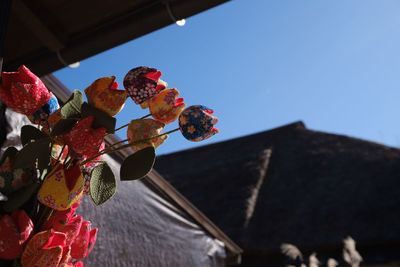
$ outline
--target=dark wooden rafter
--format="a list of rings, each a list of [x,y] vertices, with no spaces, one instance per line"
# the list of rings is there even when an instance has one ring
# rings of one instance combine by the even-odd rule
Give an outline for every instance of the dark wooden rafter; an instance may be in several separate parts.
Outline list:
[[[18,16],[23,21],[25,25],[42,43],[45,46],[51,51],[56,53],[62,50],[65,46],[58,37],[54,34],[26,4],[20,0],[13,0],[13,8]]]
[[[36,74],[40,76],[50,73],[65,66],[60,60],[56,52],[60,52],[64,61],[68,64],[82,60],[129,41],[174,23],[169,14],[164,0],[149,0],[138,1],[140,4],[130,9],[122,6],[119,14],[108,17],[89,27],[76,32],[71,32],[67,34],[68,29],[60,36],[58,30],[56,35],[53,28],[47,26],[53,19],[49,16],[45,24],[41,19],[44,14],[37,14],[22,0],[18,0],[13,9],[21,9],[16,12],[24,21],[27,29],[40,39],[44,45],[32,51],[28,51],[20,56],[9,55],[5,60],[5,70],[10,71],[17,69],[19,65],[24,64],[28,66]],[[223,3],[228,0],[175,0],[169,2],[169,6],[176,18],[187,18],[198,13]],[[58,25],[58,21],[54,21],[51,26]],[[70,14],[72,19],[74,14]],[[88,6],[90,2],[85,3]]]

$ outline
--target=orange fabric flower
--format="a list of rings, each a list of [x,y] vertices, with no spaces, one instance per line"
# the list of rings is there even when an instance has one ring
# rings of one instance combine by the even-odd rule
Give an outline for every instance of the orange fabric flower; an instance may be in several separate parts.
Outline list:
[[[151,119],[139,119],[131,121],[128,127],[127,134],[128,140],[129,138],[129,143],[137,141],[159,135],[165,126],[165,124],[161,122]],[[168,135],[164,135],[162,136],[138,143],[131,146],[132,150],[135,152],[150,146],[156,148],[162,144],[168,137]]]
[[[98,79],[85,89],[85,93],[87,97],[89,104],[105,112],[111,116],[115,115],[122,110],[125,104],[128,94],[125,90],[118,90],[118,84],[115,80],[115,75],[110,77],[105,77]]]
[[[0,97],[6,105],[15,111],[24,114],[28,116],[33,114],[37,111],[49,101],[52,96],[41,80],[26,67],[22,64],[16,72],[2,72],[2,83],[0,86]]]
[[[6,259],[8,260],[12,259],[17,258],[21,255],[25,241],[28,239],[33,229],[33,223],[24,210],[16,210],[12,212],[11,216],[6,214],[0,217],[0,259]]]
[[[149,100],[149,104],[150,112],[153,118],[166,124],[170,123],[176,120],[185,107],[186,105],[183,98],[177,98],[179,95],[179,91],[175,88],[171,89],[166,89],[160,92],[160,93]]]
[[[23,267],[47,266],[52,267],[57,267],[61,263],[65,261],[69,258],[68,253],[69,248],[64,249],[66,240],[66,236],[64,233],[56,232],[53,230],[47,230],[38,233],[32,237],[29,241],[22,255],[21,259],[21,263]]]

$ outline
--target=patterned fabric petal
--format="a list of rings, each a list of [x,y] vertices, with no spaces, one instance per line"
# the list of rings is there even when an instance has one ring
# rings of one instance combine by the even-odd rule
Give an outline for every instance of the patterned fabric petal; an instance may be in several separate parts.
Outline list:
[[[15,210],[11,216],[6,214],[0,217],[0,259],[13,259],[19,257],[23,251],[23,246],[25,242],[29,237],[33,229],[33,224],[28,216],[25,211],[21,210]]]
[[[115,80],[115,75],[110,77],[105,77],[98,79],[85,89],[85,93],[87,97],[89,104],[105,112],[111,116],[115,115],[122,110],[125,104],[128,94],[125,90],[117,90],[119,84]]]
[[[218,118],[212,115],[213,110],[201,105],[195,105],[187,108],[180,114],[179,119],[179,127],[181,132],[186,139],[190,141],[201,141],[206,139],[214,135],[220,131],[213,126],[218,122]]]
[[[56,267],[60,264],[63,254],[63,248],[65,245],[65,234],[56,232],[52,230],[45,230],[47,231],[40,232],[33,236],[29,241],[22,255],[21,259],[21,263],[23,267],[27,267],[46,266]]]
[[[77,154],[88,158],[98,153],[100,147],[102,143],[106,133],[106,128],[103,127],[96,129],[91,128],[94,118],[93,116],[90,116],[81,120],[73,127],[71,131],[64,135],[64,141],[69,147],[71,151]]]
[[[95,228],[91,230],[91,225],[90,221],[84,221],[82,224],[80,231],[78,235],[75,240],[71,246],[71,256],[75,259],[82,259],[86,257],[91,251],[96,241],[98,228]]]
[[[12,170],[11,165],[12,167],[12,159],[9,157],[7,157],[0,166],[0,193],[1,193],[7,196],[16,191],[22,187],[28,185],[32,183],[34,176],[34,171],[28,168]]]
[[[28,116],[29,120],[33,123],[35,124],[39,124],[44,121],[48,120],[49,116],[59,109],[60,107],[57,98],[53,95],[55,94],[51,93],[51,97],[49,101],[33,114]]]
[[[152,98],[148,101],[149,103],[150,112],[155,119],[166,124],[170,123],[176,120],[185,107],[186,106],[183,102],[183,98],[177,98],[179,95],[179,91],[175,88],[171,89],[166,89],[162,91],[157,95]]]
[[[165,124],[161,122],[151,119],[138,119],[136,120],[132,120],[128,126],[127,135],[130,143],[136,141],[148,138],[159,135],[165,126]],[[152,146],[156,148],[162,144],[168,137],[168,135],[163,135],[163,136],[155,138],[151,140],[145,141],[131,146],[132,150],[135,152],[147,147]]]
[[[81,200],[80,198],[79,200],[72,205],[69,209],[61,211],[54,211],[50,217],[48,221],[42,228],[47,230],[51,228],[58,229],[64,228],[75,215],[75,213],[80,204]]]
[[[82,197],[83,191],[84,182],[83,178],[82,173],[78,164],[71,167],[68,170],[64,169],[62,164],[58,164],[47,176],[39,190],[37,197],[40,202],[45,205],[56,210],[62,211],[68,209]]]
[[[159,79],[162,74],[161,72],[154,68],[142,66],[133,69],[128,72],[124,78],[123,84],[129,95],[133,100],[136,104],[140,104],[148,100],[165,88],[164,83],[159,83]]]
[[[15,111],[24,114],[28,116],[33,114],[43,106],[51,99],[51,95],[41,80],[22,64],[16,72],[2,72],[2,85],[0,85],[0,97],[6,105]]]

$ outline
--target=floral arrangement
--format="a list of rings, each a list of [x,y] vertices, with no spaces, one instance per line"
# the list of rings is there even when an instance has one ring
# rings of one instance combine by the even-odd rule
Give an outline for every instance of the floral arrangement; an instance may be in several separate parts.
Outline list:
[[[126,74],[123,83],[125,90],[119,90],[114,76],[99,78],[84,90],[87,98],[87,103],[80,91],[75,90],[69,100],[61,108],[56,98],[45,86],[42,81],[25,66],[20,66],[17,72],[3,72],[0,88],[0,97],[7,106],[15,111],[26,115],[35,126],[26,125],[21,128],[21,141],[23,146],[21,150],[11,147],[7,148],[0,160],[0,259],[14,266],[83,266],[82,261],[91,251],[96,241],[98,228],[92,228],[90,222],[77,215],[76,211],[84,195],[89,195],[96,205],[100,205],[112,197],[116,191],[116,180],[113,172],[106,162],[101,159],[103,155],[130,147],[134,153],[126,158],[121,165],[120,180],[134,180],[142,178],[152,169],[155,159],[155,149],[165,141],[170,133],[180,130],[184,137],[191,141],[200,141],[210,137],[220,131],[213,126],[218,122],[211,109],[201,105],[187,107],[176,88],[168,89],[167,83],[161,80],[161,72],[155,68],[145,67],[138,67],[131,70]],[[120,127],[116,129],[116,120],[114,116],[123,108],[128,96],[141,107],[150,109],[150,114]],[[127,127],[127,139],[117,143],[106,146],[104,140],[105,136],[112,133]],[[179,121],[179,128],[162,134],[163,127],[177,120]]]

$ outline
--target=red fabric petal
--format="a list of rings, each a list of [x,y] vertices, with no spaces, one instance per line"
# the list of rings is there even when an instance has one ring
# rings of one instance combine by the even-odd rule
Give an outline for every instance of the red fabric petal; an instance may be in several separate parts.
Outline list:
[[[145,74],[142,75],[142,76],[152,80],[158,82],[158,81],[162,74],[160,71],[157,71],[153,72],[149,72]]]
[[[13,221],[12,217],[8,215],[3,215],[0,220],[0,259],[12,259],[16,258],[20,256],[22,252],[22,247],[20,243],[20,238],[17,227],[16,223]]]
[[[88,221],[84,221],[82,224],[80,231],[78,235],[75,239],[71,246],[71,256],[76,259],[83,259],[89,254],[93,247],[96,241],[98,228],[91,230],[91,223]]]
[[[49,237],[47,241],[40,249],[51,249],[59,246],[64,247],[65,247],[66,243],[66,237],[65,233],[57,232],[51,230],[52,232],[51,236]]]
[[[110,89],[117,90],[118,90],[119,86],[118,82],[113,82],[111,86],[110,85]]]

